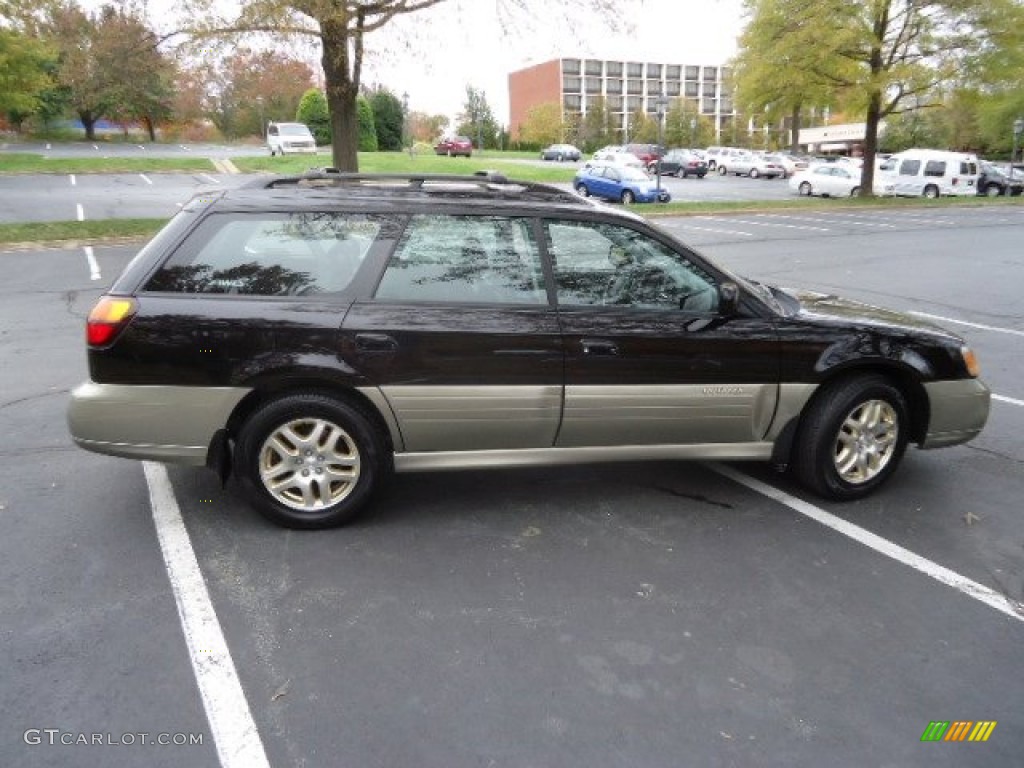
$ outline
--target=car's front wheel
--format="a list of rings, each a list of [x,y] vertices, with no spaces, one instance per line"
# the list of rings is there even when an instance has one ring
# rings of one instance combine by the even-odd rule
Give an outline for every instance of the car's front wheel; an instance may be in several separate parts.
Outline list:
[[[721,165],[719,165],[717,169],[718,174],[721,176],[726,176],[728,171],[726,167]]]
[[[986,188],[985,192],[986,196],[991,197],[999,196],[1002,194],[1002,190],[1000,188],[997,184],[989,184]]]
[[[812,186],[809,182],[805,181],[801,182],[798,188],[799,193],[804,196],[811,196],[812,192]]]
[[[387,469],[385,444],[378,430],[362,411],[350,404],[324,394],[300,393],[271,401],[248,418],[239,433],[234,455],[235,471],[247,496],[260,513],[277,524],[292,528],[310,529],[337,526],[350,520],[369,500]]]
[[[940,194],[938,187],[934,185],[929,185],[924,188],[924,196],[928,199],[937,199]]]
[[[635,196],[632,191],[627,189],[622,191],[621,196],[621,201],[623,204],[630,205],[635,202]]]
[[[589,190],[584,183],[580,182],[575,187],[577,193],[582,197],[589,197]]]
[[[876,374],[863,374],[836,381],[818,393],[802,418],[795,448],[794,467],[797,476],[805,486],[821,496],[836,500],[852,500],[866,496],[887,480],[896,469],[906,448],[910,426],[906,401],[899,389],[886,377]]]
[[[759,175],[759,171],[755,168],[751,168],[748,174],[749,178],[754,179],[758,178],[760,174]]]

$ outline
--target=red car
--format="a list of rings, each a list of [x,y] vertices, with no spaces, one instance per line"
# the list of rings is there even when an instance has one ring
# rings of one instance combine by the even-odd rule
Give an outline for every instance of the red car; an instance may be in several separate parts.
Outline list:
[[[471,140],[468,137],[462,136],[442,138],[435,147],[435,153],[438,155],[446,155],[450,157],[462,155],[466,157],[471,157],[473,148]]]

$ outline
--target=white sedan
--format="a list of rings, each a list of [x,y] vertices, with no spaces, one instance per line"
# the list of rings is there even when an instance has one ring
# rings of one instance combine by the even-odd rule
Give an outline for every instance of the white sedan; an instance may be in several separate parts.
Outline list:
[[[860,169],[846,164],[828,163],[813,166],[808,169],[794,174],[788,181],[790,189],[804,196],[819,195],[826,197],[845,197],[858,195],[860,187]]]

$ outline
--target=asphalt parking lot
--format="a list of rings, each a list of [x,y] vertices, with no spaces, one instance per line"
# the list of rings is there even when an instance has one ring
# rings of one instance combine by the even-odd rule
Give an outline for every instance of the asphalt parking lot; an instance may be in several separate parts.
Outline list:
[[[1024,630],[1024,472],[1024,320],[1019,293],[1024,281],[1024,206],[961,209],[717,215],[659,220],[663,227],[736,271],[764,281],[831,291],[931,317],[964,335],[981,356],[983,376],[997,396],[986,431],[971,445],[933,452],[911,451],[893,482],[869,500],[844,505],[820,502],[762,466],[669,463],[399,476],[371,513],[343,530],[303,533],[270,527],[208,471],[172,468],[166,474],[71,447],[63,420],[68,391],[86,376],[81,326],[92,303],[134,253],[132,247],[95,247],[93,266],[80,249],[0,252],[6,275],[0,305],[0,435],[0,536],[2,712],[0,765],[223,766],[986,766],[1018,766],[1024,746],[1024,695],[1019,670]],[[166,548],[168,505],[177,507],[214,613],[211,623],[183,627],[174,594],[195,598],[179,547]],[[922,732],[934,721],[997,721],[986,743],[921,743]],[[237,671],[238,692],[224,673],[225,659]]]

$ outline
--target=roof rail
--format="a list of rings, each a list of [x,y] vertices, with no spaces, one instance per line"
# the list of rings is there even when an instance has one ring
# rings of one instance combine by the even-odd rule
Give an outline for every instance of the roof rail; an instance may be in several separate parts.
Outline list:
[[[464,175],[429,173],[362,173],[342,172],[332,167],[312,168],[301,174],[289,176],[278,176],[268,179],[258,179],[245,185],[246,188],[275,189],[293,187],[316,188],[390,187],[443,194],[454,191],[464,191],[467,186],[475,187],[479,191],[505,196],[515,194],[566,202],[580,202],[580,198],[571,192],[546,184],[508,179],[504,174],[493,170],[476,171],[473,175]]]

